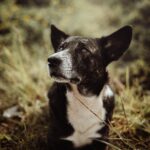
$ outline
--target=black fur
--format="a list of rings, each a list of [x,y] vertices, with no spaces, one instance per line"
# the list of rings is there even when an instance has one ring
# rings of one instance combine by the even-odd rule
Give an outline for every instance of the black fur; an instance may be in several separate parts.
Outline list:
[[[117,31],[109,36],[101,38],[86,38],[75,36],[70,36],[62,31],[58,30],[53,24],[51,27],[51,41],[53,46],[56,53],[64,50],[65,49],[69,49],[69,54],[70,52],[73,66],[72,70],[72,77],[68,78],[63,75],[59,67],[62,62],[55,57],[50,57],[48,60],[50,69],[51,69],[50,75],[58,78],[60,77],[67,80],[69,83],[56,83],[55,81],[48,93],[50,112],[50,121],[48,139],[49,146],[49,150],[101,150],[105,150],[107,145],[99,140],[107,141],[108,137],[109,129],[109,123],[112,117],[114,106],[114,97],[103,97],[103,105],[106,111],[106,119],[104,122],[104,127],[98,131],[102,136],[102,138],[94,139],[93,140],[92,144],[86,145],[78,148],[74,148],[73,143],[69,141],[62,139],[71,135],[74,131],[72,125],[68,122],[67,113],[68,101],[67,103],[66,92],[68,90],[72,90],[70,84],[76,84],[79,92],[83,95],[88,96],[95,95],[99,95],[104,85],[108,83],[108,74],[106,70],[107,65],[114,60],[117,60],[124,52],[129,46],[131,40],[132,34],[132,30],[130,26],[126,26]]]
[[[68,35],[58,29],[53,25],[51,25],[51,42],[55,51],[56,52],[61,42],[65,40],[68,36]]]
[[[92,144],[84,146],[80,148],[74,148],[72,143],[70,141],[60,140],[60,138],[66,137],[70,135],[74,132],[74,130],[67,120],[67,100],[65,95],[68,85],[63,83],[57,83],[55,82],[51,88],[51,89],[48,94],[49,99],[50,99],[49,103],[50,109],[50,121],[48,138],[49,150],[73,150],[99,150],[99,149],[103,150],[106,148],[106,144],[105,144],[99,141],[102,139],[94,139]],[[108,141],[107,136],[108,138],[109,127],[108,125],[111,119],[114,106],[114,98],[111,97],[110,99],[104,100],[104,107],[106,108],[107,112],[107,116],[105,121],[106,125],[99,131],[98,132],[103,135],[103,141]]]

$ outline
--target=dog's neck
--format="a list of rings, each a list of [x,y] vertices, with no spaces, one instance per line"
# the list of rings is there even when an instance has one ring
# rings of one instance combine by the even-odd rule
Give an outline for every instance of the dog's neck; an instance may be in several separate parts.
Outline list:
[[[81,94],[85,96],[85,95],[88,96],[96,95],[98,96],[106,83],[108,82],[108,74],[106,71],[105,74],[102,74],[104,75],[95,80],[91,77],[90,79],[86,79],[81,82],[78,84],[76,86],[79,92]],[[69,90],[73,90],[73,87],[76,85],[70,84],[67,85],[67,86]]]
[[[93,88],[88,86],[92,86],[89,84],[86,85],[87,87],[83,86],[82,92],[88,93],[86,95],[81,93],[81,91],[79,91],[80,85],[72,84],[70,84],[70,89],[67,89],[66,93],[67,103],[67,115],[68,121],[72,126],[74,129],[74,133],[69,136],[62,139],[72,141],[75,147],[81,147],[85,145],[91,144],[93,140],[92,139],[100,138],[104,135],[100,133],[97,132],[104,129],[101,129],[106,125],[107,115],[107,111],[104,102],[105,99],[112,99],[114,94],[113,93],[113,92],[107,83],[108,82],[101,82],[104,84],[100,84],[97,80],[97,82],[93,82],[95,83],[97,87],[94,88],[98,88],[100,88],[96,91],[99,92],[99,95],[94,94],[94,92],[97,93],[93,90],[90,89]]]

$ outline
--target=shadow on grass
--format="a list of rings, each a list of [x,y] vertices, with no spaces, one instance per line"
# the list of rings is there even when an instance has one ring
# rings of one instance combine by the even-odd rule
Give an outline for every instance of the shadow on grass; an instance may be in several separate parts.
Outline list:
[[[48,108],[46,107],[45,106],[40,114],[33,114],[29,116],[24,120],[26,121],[22,121],[17,118],[10,119],[6,119],[1,116],[0,117],[0,150],[47,150],[47,137],[49,121]],[[140,129],[138,131],[138,129],[134,131],[130,129],[129,129],[124,132],[122,128],[122,133],[119,135],[123,138],[121,140],[117,135],[113,134],[115,135],[110,134],[110,139],[109,150],[114,150],[114,148],[110,145],[114,145],[117,149],[122,150],[128,149],[129,150],[135,150],[133,149],[143,150],[148,149],[150,145],[150,138],[148,133]],[[113,119],[114,125],[114,127],[118,127],[119,119]],[[125,127],[125,122],[124,125]]]
[[[0,116],[0,150],[46,150],[47,148],[47,142],[48,122],[48,108],[43,108],[42,111],[43,109],[42,113],[35,115],[35,114],[30,116],[25,120],[27,121],[22,121],[17,118],[10,119],[6,119]]]

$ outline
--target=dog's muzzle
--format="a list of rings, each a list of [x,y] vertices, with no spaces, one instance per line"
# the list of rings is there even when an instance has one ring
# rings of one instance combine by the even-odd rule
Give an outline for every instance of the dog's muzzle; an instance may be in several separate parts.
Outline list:
[[[68,70],[68,68],[66,68],[64,69],[62,64],[63,64],[62,60],[59,58],[52,56],[48,58],[48,63],[50,76],[53,78],[54,78],[54,80],[61,82],[65,81],[73,83],[78,83],[80,82],[80,78],[77,78],[79,77],[73,75],[72,72],[72,70]]]
[[[62,75],[59,73],[59,67],[61,63],[61,60],[57,58],[53,57],[49,57],[48,59],[48,63],[50,75],[50,76],[54,77],[53,76],[57,77],[58,75],[58,77]]]

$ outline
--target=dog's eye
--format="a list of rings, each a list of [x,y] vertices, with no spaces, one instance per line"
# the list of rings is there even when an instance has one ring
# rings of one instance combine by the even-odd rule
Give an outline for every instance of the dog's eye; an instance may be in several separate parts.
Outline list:
[[[82,48],[81,51],[83,53],[90,53],[88,54],[92,53],[86,48]]]
[[[84,48],[80,50],[84,53],[87,52],[87,49]]]

